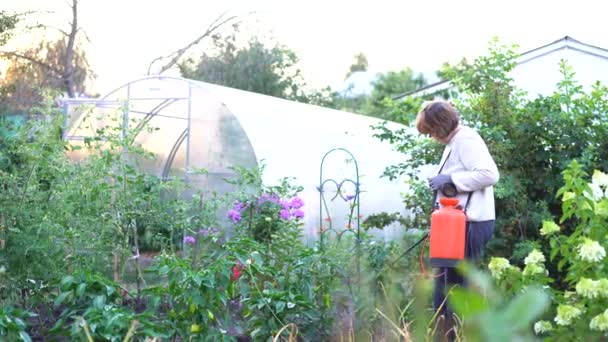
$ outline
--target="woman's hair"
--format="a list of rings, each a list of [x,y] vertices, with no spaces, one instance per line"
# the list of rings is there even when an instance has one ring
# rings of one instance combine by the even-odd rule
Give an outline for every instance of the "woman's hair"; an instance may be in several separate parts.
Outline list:
[[[460,120],[458,111],[448,102],[439,100],[427,102],[422,106],[422,110],[417,114],[416,123],[417,130],[422,134],[428,134],[436,138],[442,139],[448,137],[453,130],[457,128]]]

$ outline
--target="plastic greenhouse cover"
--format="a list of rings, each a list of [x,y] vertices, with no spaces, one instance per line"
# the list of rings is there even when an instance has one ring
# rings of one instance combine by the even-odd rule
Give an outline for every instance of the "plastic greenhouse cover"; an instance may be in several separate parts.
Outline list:
[[[405,161],[406,155],[393,150],[390,144],[373,137],[371,126],[380,124],[382,120],[355,114],[181,78],[156,76],[136,80],[118,88],[102,98],[100,103],[128,101],[128,119],[148,119],[150,125],[159,129],[152,132],[142,130],[137,139],[144,147],[157,155],[157,159],[142,166],[147,170],[161,176],[180,174],[186,167],[209,169],[207,178],[193,180],[201,187],[229,191],[218,184],[222,178],[231,175],[230,166],[252,167],[261,162],[265,164],[263,179],[266,185],[275,185],[284,177],[295,177],[295,183],[304,187],[301,196],[305,203],[304,229],[307,240],[315,240],[318,236],[319,225],[328,214],[320,212],[320,198],[318,189],[321,179],[320,171],[321,160],[328,151],[338,148],[347,149],[356,159],[360,179],[360,213],[363,217],[378,212],[403,212],[401,193],[408,190],[402,180],[391,181],[380,177],[387,166]],[[323,169],[323,180],[332,179],[339,183],[345,179],[356,180],[355,160],[339,149],[326,157]],[[334,183],[330,182],[324,186],[333,224],[336,229],[345,226],[350,204],[339,196],[329,203],[336,190]],[[69,119],[73,124],[70,133],[72,138],[85,134],[81,119]],[[345,182],[342,188],[344,196],[354,193],[354,186]],[[388,238],[394,235],[396,227],[375,234]],[[184,137],[190,115],[190,137]],[[400,124],[390,123],[390,128],[404,128]],[[128,121],[130,126],[141,120]]]

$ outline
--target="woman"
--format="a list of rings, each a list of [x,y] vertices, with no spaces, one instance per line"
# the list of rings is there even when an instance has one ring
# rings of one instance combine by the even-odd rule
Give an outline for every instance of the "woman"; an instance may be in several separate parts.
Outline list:
[[[484,141],[475,130],[460,123],[459,113],[450,103],[443,101],[433,101],[425,104],[417,116],[416,127],[420,133],[428,135],[445,146],[439,169],[429,178],[429,185],[433,191],[437,191],[437,200],[445,195],[446,189],[456,189],[460,205],[465,209],[467,219],[465,255],[468,260],[474,261],[481,257],[486,244],[494,232],[495,213],[493,187],[499,180],[499,173],[496,165]],[[448,322],[452,320],[452,314],[445,301],[446,289],[456,284],[464,286],[464,280],[455,268],[440,268],[436,277],[434,293],[434,306],[435,310],[441,309],[440,315],[444,314],[444,319]]]

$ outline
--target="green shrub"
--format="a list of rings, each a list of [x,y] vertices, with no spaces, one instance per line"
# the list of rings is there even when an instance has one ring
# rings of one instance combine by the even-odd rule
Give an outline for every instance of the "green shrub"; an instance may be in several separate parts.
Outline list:
[[[563,76],[552,95],[530,98],[520,90],[515,88],[509,74],[516,64],[515,60],[517,56],[512,47],[502,46],[495,40],[490,46],[488,55],[480,57],[470,64],[465,62],[455,66],[446,65],[442,74],[458,87],[459,96],[454,100],[465,123],[479,130],[498,166],[502,178],[495,187],[497,221],[496,238],[489,243],[490,254],[511,257],[515,250],[519,254],[529,248],[526,241],[539,238],[538,230],[543,218],[552,215],[561,217],[561,205],[553,195],[563,184],[560,173],[572,159],[578,159],[585,168],[608,169],[608,88],[598,83],[586,93],[576,81],[574,70],[563,60],[558,67]],[[385,126],[379,126],[376,136],[391,143],[406,154],[402,163],[386,169],[387,177],[403,176],[413,190],[404,197],[405,206],[415,215],[407,227],[427,227],[430,192],[425,181],[419,177],[418,166],[438,163],[442,146],[409,130],[392,131]],[[396,104],[393,119],[410,125],[419,107]]]
[[[508,295],[514,295],[528,286],[537,285],[545,286],[550,292],[554,308],[546,314],[546,319],[536,323],[534,327],[537,334],[551,337],[556,340],[572,340],[599,341],[608,335],[608,270],[606,266],[607,233],[605,228],[608,223],[608,199],[606,195],[608,187],[608,175],[598,171],[594,171],[591,183],[586,181],[587,175],[580,163],[573,161],[563,173],[564,186],[556,193],[561,200],[563,214],[557,223],[550,219],[543,221],[540,231],[546,249],[533,249],[524,260],[523,270],[503,258],[492,258],[489,267],[501,290]],[[547,270],[550,262],[557,266],[555,270]]]

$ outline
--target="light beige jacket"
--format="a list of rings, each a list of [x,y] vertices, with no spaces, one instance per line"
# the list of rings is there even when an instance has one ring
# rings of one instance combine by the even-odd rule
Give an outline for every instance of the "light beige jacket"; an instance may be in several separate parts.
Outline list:
[[[444,165],[441,174],[450,174],[459,193],[458,197],[462,206],[466,205],[468,193],[473,191],[467,211],[467,221],[480,221],[495,220],[494,194],[493,187],[499,180],[499,173],[496,165],[484,141],[476,131],[466,126],[460,126],[459,130],[445,147],[440,165]],[[444,196],[439,192],[438,199]]]

